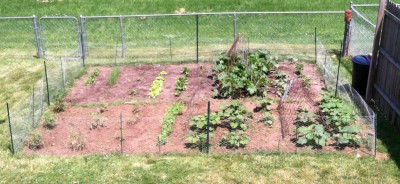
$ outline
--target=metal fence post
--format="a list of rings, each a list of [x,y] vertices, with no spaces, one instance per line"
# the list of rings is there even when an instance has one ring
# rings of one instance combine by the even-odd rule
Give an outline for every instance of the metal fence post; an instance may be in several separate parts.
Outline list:
[[[34,128],[35,124],[35,88],[33,85],[32,96],[32,128]]]
[[[85,27],[85,20],[82,15],[80,15],[81,31],[81,52],[83,53],[81,53],[83,61],[83,65],[85,65],[85,57],[88,55],[87,50],[86,34]]]
[[[120,113],[120,149],[122,155],[123,153],[123,135],[122,120],[122,113]]]
[[[336,89],[335,87],[335,98],[337,95],[338,88],[339,78],[340,72],[341,58],[341,53],[342,55],[341,51],[343,44],[341,43],[340,51],[339,62],[337,72]]]
[[[315,51],[315,63],[317,63],[317,28],[316,26],[314,32],[315,30],[314,34],[315,32],[314,37]]]
[[[123,17],[121,16],[119,17],[120,21],[120,26],[121,42],[121,46],[122,58],[125,58],[125,49],[124,38],[125,40],[124,32],[123,21]]]
[[[237,34],[237,15],[235,11],[234,14],[234,21],[233,30],[234,28],[233,32],[234,42]]]
[[[7,102],[6,104],[7,111],[9,126],[10,134],[11,146],[11,150],[14,155],[15,152],[13,140],[13,137],[12,128],[10,114],[9,108],[9,104]]]
[[[42,58],[42,54],[40,42],[39,32],[37,24],[37,19],[36,15],[33,15],[33,26],[35,35],[34,40],[35,38],[37,52],[37,56],[39,59]]]
[[[208,101],[208,105],[207,116],[207,141],[206,139],[207,143],[206,148],[206,152],[208,155],[209,151],[209,145],[210,147],[209,141],[210,125],[210,101]]]
[[[47,103],[49,107],[50,105],[50,98],[49,85],[47,72],[46,61],[44,61],[45,75],[47,90]]]
[[[196,15],[196,61],[198,64],[199,60],[199,17],[200,16]]]
[[[61,76],[62,82],[61,80],[62,84],[63,89],[65,89],[65,78],[63,66],[63,60],[64,59],[60,58],[60,64]]]

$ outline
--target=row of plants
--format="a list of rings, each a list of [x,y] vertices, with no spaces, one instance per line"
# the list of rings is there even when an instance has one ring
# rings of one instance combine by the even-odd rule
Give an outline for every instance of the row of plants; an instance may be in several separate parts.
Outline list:
[[[99,76],[100,72],[100,71],[97,67],[89,76],[86,80],[85,83],[86,85],[90,85],[94,83],[96,77]]]
[[[166,113],[163,118],[161,134],[159,136],[158,141],[158,145],[164,145],[167,143],[167,139],[168,137],[172,132],[173,128],[173,124],[177,116],[182,114],[183,113],[184,105],[181,103],[173,103],[168,109]]]
[[[119,76],[121,72],[119,67],[115,67],[111,72],[108,82],[109,86],[111,86],[115,85]]]
[[[168,73],[165,71],[161,71],[154,81],[153,82],[150,88],[149,95],[150,98],[154,98],[158,97],[161,93],[165,79],[164,76]]]
[[[323,116],[317,116],[304,108],[298,108],[298,115],[296,119],[298,139],[296,143],[301,146],[308,145],[318,148],[326,146],[328,142],[332,140],[337,148],[352,147],[359,147],[361,143],[361,140],[358,135],[360,127],[354,123],[356,119],[352,107],[347,104],[343,100],[328,93],[324,93],[323,98],[319,106]]]
[[[182,70],[182,76],[178,78],[177,82],[176,83],[175,91],[175,95],[178,96],[184,91],[185,91],[187,87],[186,88],[187,83],[187,79],[189,76],[189,69],[188,67],[184,67]]]

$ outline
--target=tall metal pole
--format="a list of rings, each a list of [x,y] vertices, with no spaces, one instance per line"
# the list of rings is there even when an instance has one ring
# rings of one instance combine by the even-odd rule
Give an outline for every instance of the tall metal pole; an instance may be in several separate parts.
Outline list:
[[[315,51],[315,63],[317,63],[317,27],[315,27],[315,31],[314,34],[315,32],[314,37]]]
[[[121,15],[119,19],[120,21],[120,26],[121,42],[121,46],[122,58],[125,58],[125,49],[124,38],[125,40],[124,31],[123,22],[123,18]]]
[[[237,15],[238,14],[234,13],[234,23],[233,27],[234,25],[233,29],[234,28],[233,38],[234,42],[237,34]]]
[[[208,155],[209,151],[209,145],[210,147],[209,141],[210,125],[210,101],[208,101],[208,105],[207,116],[207,139],[206,152]]]
[[[47,103],[49,107],[50,105],[50,98],[49,85],[47,71],[46,61],[44,61],[45,75],[46,82],[47,92]]]
[[[32,96],[32,128],[34,128],[35,122],[35,88],[33,85]]]
[[[85,59],[88,53],[87,52],[87,45],[85,37],[86,38],[85,24],[85,20],[82,15],[80,15],[81,31],[81,49],[82,61],[83,59],[82,64],[84,67],[85,63]]]
[[[35,35],[35,39],[37,51],[37,56],[39,59],[42,58],[42,53],[40,44],[40,40],[38,28],[37,23],[37,18],[34,14],[33,17],[33,26]]]
[[[6,104],[7,111],[8,117],[9,126],[10,134],[11,146],[11,150],[14,155],[15,151],[13,140],[12,128],[10,114],[9,108],[9,104],[7,102]]]
[[[337,95],[338,88],[339,78],[340,73],[341,59],[341,53],[342,55],[341,50],[340,51],[339,62],[337,72],[337,78],[335,92],[335,98]],[[343,45],[341,42],[341,48],[339,48],[342,49]]]

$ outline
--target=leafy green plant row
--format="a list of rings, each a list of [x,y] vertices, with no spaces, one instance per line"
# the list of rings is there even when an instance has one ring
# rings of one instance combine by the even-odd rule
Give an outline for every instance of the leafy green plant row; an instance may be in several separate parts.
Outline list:
[[[111,86],[115,85],[121,72],[119,67],[116,67],[115,69],[114,67],[110,75],[108,82],[109,85]]]
[[[151,98],[155,98],[159,96],[162,90],[163,85],[165,78],[164,80],[164,76],[168,73],[165,71],[161,71],[154,81],[153,81],[152,85],[150,89],[149,96]]]
[[[305,109],[298,109],[299,113],[297,117],[298,130],[298,135],[297,144],[302,145],[310,145],[318,147],[322,147],[326,146],[327,142],[331,139],[335,141],[335,145],[339,148],[342,148],[347,146],[352,147],[357,147],[361,145],[361,141],[358,135],[360,128],[358,125],[354,124],[355,120],[356,119],[351,106],[347,105],[344,101],[339,98],[335,97],[331,94],[325,93],[321,102],[320,107],[325,119],[318,119],[314,114],[309,112]]]
[[[182,114],[183,113],[184,105],[180,103],[173,103],[168,109],[166,114],[165,114],[163,119],[162,126],[161,134],[159,135],[158,144],[159,145],[165,145],[167,142],[167,138],[172,132],[173,124],[177,116]]]
[[[100,71],[97,67],[90,75],[85,82],[86,85],[89,85],[94,83],[96,77],[100,74]]]
[[[178,96],[184,91],[185,91],[187,87],[186,88],[187,82],[187,78],[189,75],[189,69],[188,67],[184,67],[182,71],[183,76],[179,77],[176,83],[175,91],[175,95]]]

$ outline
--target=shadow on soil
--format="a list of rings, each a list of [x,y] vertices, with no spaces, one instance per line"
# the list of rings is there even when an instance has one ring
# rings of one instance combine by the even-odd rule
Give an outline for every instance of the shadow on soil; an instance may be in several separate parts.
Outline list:
[[[399,169],[400,167],[400,135],[398,130],[383,116],[382,112],[376,109],[375,109],[377,113],[377,136],[378,140],[377,151],[380,152],[387,152],[389,156],[396,164]]]

